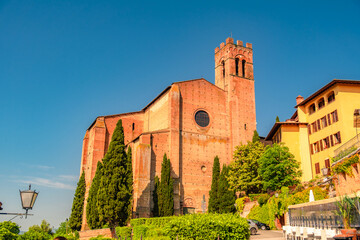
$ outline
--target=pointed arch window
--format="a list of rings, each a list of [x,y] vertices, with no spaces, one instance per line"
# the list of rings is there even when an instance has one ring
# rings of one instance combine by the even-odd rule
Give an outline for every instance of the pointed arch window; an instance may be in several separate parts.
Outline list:
[[[239,76],[239,58],[236,58],[235,61],[235,68],[236,76]]]
[[[222,61],[222,65],[223,77],[225,77],[225,63],[226,62]]]
[[[244,60],[242,60],[242,77],[245,77],[245,67],[246,61]]]

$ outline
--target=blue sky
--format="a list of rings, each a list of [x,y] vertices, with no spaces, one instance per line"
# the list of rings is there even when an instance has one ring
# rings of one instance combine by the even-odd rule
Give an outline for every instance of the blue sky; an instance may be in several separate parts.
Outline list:
[[[283,120],[289,118],[294,111],[295,99],[299,94],[306,97],[333,79],[360,79],[360,1],[266,1],[111,1],[0,1],[0,199],[6,212],[21,212],[18,189],[25,189],[30,181],[40,193],[31,218],[15,220],[24,230],[46,218],[55,228],[69,216],[74,192],[79,175],[82,141],[86,129],[97,116],[138,110],[144,107],[166,87],[173,82],[203,77],[214,83],[214,49],[230,35],[236,40],[253,43],[257,122],[260,135],[266,135],[271,128],[277,115]],[[0,215],[0,221],[10,219]]]

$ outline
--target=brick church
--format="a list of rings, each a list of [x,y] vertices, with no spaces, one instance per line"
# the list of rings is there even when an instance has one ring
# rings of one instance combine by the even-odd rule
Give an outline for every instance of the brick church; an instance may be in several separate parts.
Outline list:
[[[215,50],[215,85],[202,78],[173,83],[165,89],[152,101],[140,111],[97,117],[93,123],[87,128],[83,143],[81,166],[81,171],[85,171],[86,183],[86,200],[91,183],[96,171],[97,162],[102,160],[108,148],[117,120],[122,119],[125,136],[125,144],[132,147],[133,153],[134,200],[133,211],[135,217],[150,217],[153,204],[152,197],[155,175],[160,176],[162,159],[165,152],[170,159],[172,166],[172,176],[174,180],[174,204],[175,214],[202,212],[207,205],[211,182],[213,158],[219,156],[221,165],[230,163],[235,146],[250,140],[256,127],[255,101],[253,67],[253,56],[252,45],[248,42],[244,47],[242,41],[234,42],[233,38],[227,38],[226,43],[222,43]],[[87,226],[84,213],[83,224],[83,231]]]

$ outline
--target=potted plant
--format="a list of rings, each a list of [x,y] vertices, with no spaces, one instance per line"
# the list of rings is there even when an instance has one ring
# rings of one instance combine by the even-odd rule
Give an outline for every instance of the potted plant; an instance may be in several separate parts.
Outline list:
[[[338,201],[336,202],[335,203],[337,207],[336,214],[342,219],[344,227],[344,229],[340,229],[341,232],[343,237],[347,236],[347,237],[351,236],[355,240],[356,240],[356,233],[357,233],[356,229],[352,229],[351,227],[351,223],[354,217],[355,209],[356,211],[357,206],[354,199],[346,195],[340,197]]]

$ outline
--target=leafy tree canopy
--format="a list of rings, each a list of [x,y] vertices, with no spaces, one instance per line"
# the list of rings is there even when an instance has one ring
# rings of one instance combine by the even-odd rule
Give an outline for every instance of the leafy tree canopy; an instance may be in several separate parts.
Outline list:
[[[20,230],[19,226],[15,223],[8,221],[4,221],[6,222],[0,222],[0,239],[9,240],[14,240],[18,238],[18,233],[19,235]]]
[[[299,163],[295,160],[294,155],[290,153],[288,148],[285,146],[276,143],[271,146],[267,146],[264,153],[259,160],[259,173],[263,181],[263,189],[266,190],[273,190],[273,191],[281,189],[281,187],[286,186],[290,186],[298,184],[300,182],[300,178],[302,174],[301,170],[299,170]]]
[[[262,188],[262,180],[258,172],[259,165],[258,161],[264,152],[264,145],[258,141],[253,142],[249,142],[245,145],[237,146],[234,152],[233,156],[233,160],[230,165],[228,180],[231,188],[237,191],[244,191],[248,194],[253,193],[257,193],[261,192]]]

